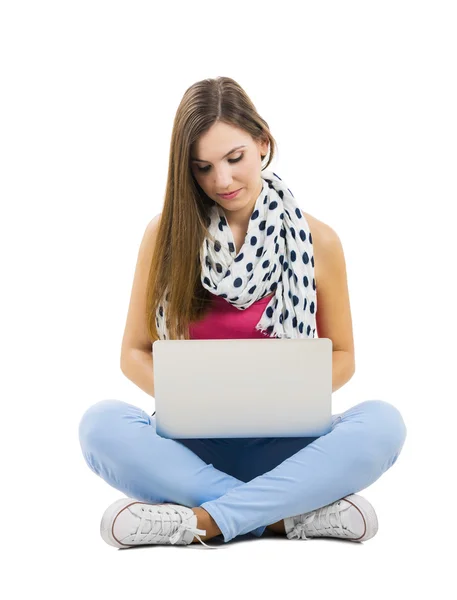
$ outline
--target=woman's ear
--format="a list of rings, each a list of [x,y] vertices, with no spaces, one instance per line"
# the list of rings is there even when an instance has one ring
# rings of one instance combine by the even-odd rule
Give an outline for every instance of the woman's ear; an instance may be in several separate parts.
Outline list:
[[[260,142],[260,152],[262,159],[267,155],[269,146],[269,142],[268,138],[265,140]]]

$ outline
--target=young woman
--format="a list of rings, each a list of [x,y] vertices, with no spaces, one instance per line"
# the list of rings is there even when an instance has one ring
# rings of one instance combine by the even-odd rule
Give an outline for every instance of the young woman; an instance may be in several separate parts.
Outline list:
[[[176,113],[172,135],[169,168],[163,211],[147,225],[139,251],[121,353],[121,367],[124,374],[147,393],[154,397],[152,343],[157,339],[258,338],[273,337],[287,338],[328,337],[333,342],[332,387],[334,392],[351,378],[356,367],[344,255],[340,239],[332,228],[302,211],[292,192],[278,175],[266,169],[274,157],[275,143],[268,126],[242,88],[233,79],[222,77],[197,82],[186,91]],[[87,465],[99,476],[126,495],[108,507],[101,520],[101,535],[106,542],[119,548],[147,544],[188,544],[210,539],[222,535],[224,543],[244,534],[262,535],[266,529],[289,538],[336,537],[359,542],[373,538],[379,525],[372,505],[356,492],[370,485],[395,463],[406,439],[406,427],[399,410],[384,400],[367,400],[332,418],[332,432],[316,438],[280,438],[175,440],[162,438],[156,434],[155,418],[135,406],[118,400],[102,400],[86,410],[79,424],[80,443]]]

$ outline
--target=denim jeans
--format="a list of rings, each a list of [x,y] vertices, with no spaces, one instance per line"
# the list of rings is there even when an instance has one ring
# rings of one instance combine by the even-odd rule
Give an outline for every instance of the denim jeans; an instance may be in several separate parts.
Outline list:
[[[317,437],[174,439],[163,438],[157,434],[155,418],[136,406],[114,398],[96,402],[86,410],[79,423],[79,439],[85,461],[93,472],[128,497],[147,503],[172,503],[190,507],[202,507],[214,518],[226,543],[245,533],[260,537],[268,525],[287,517],[311,511],[368,487],[395,463],[404,444],[407,430],[399,410],[384,400],[366,400],[341,413],[332,416],[332,430],[325,435]]]

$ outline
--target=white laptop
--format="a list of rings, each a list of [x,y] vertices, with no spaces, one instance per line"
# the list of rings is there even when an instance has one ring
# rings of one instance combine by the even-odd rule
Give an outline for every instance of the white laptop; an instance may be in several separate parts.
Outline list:
[[[330,433],[332,422],[332,340],[327,338],[289,339],[275,338],[246,339],[156,340],[152,345],[156,414],[156,430],[160,436],[173,439],[209,438],[296,437],[316,437]]]

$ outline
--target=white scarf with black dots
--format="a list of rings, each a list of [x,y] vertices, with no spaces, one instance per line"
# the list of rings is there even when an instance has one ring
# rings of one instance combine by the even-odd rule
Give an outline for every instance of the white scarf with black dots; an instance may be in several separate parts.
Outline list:
[[[295,198],[285,183],[272,171],[261,171],[263,186],[252,213],[244,243],[237,256],[233,236],[222,209],[216,201],[207,214],[208,231],[211,237],[206,237],[200,251],[202,285],[212,293],[221,297],[240,310],[244,310],[265,296],[275,292],[255,328],[270,337],[285,338],[315,338],[317,298],[314,274],[314,258],[312,236],[307,222]],[[169,338],[165,320],[168,292],[157,309],[156,324],[160,340]]]

